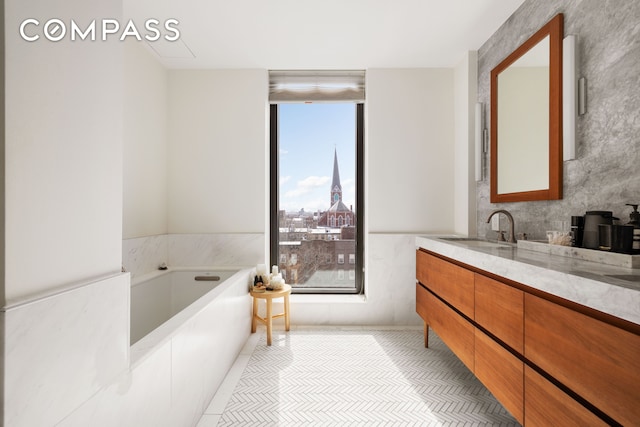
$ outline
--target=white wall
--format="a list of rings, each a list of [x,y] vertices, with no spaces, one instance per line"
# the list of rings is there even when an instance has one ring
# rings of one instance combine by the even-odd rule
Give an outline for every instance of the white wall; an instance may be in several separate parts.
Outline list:
[[[367,71],[366,136],[366,226],[369,232],[452,232],[454,223],[454,150],[453,69],[373,69]]]
[[[167,234],[167,211],[168,207],[167,190],[167,164],[168,78],[168,72],[142,44],[135,41],[124,43],[124,142],[123,231],[123,239],[156,235]]]
[[[296,296],[292,300],[292,321],[305,324],[416,324],[420,321],[415,312],[415,233],[452,231],[454,226],[454,69],[374,69],[367,71],[366,136],[366,197],[368,201],[366,216],[366,299],[339,297],[340,304],[333,298]],[[204,234],[202,238],[192,237],[189,241],[210,241],[206,234],[225,233],[225,244],[229,249],[229,233],[267,233],[268,209],[268,128],[266,99],[267,73],[263,70],[220,70],[194,71],[174,70],[170,72],[169,191],[169,234]],[[194,250],[206,255],[215,244],[195,244]]]
[[[268,159],[267,70],[171,70],[169,74],[169,115],[168,232],[174,234],[205,233],[266,233],[268,217]],[[391,233],[452,231],[454,227],[454,105],[453,101],[454,73],[452,69],[375,69],[367,71],[366,138],[366,155],[367,227],[369,232]]]
[[[454,168],[455,172],[454,191],[454,232],[465,235],[476,235],[475,165],[475,107],[477,96],[477,52],[469,51],[454,69],[455,141]]]
[[[90,21],[98,16],[117,17],[121,15],[121,2],[113,0],[96,3],[79,0],[58,1],[6,0],[5,5],[6,53],[6,127],[5,167],[6,183],[6,236],[5,240],[6,260],[5,290],[7,302],[120,270],[122,225],[122,123],[123,111],[122,46],[117,42],[50,42],[45,39],[30,43],[19,38],[18,26],[25,18],[37,18],[43,22],[52,17]]]
[[[169,111],[170,122],[169,141],[169,233],[265,233],[268,215],[267,179],[268,157],[267,120],[267,95],[268,83],[266,70],[203,70],[191,71],[175,70],[170,72]]]
[[[0,425],[15,426],[55,425],[87,399],[128,368],[128,310],[129,276],[120,273],[121,259],[123,163],[123,45],[116,40],[94,42],[65,40],[54,43],[44,39],[29,43],[20,38],[18,29],[23,19],[34,18],[43,23],[54,17],[68,23],[72,18],[78,22],[88,22],[99,17],[119,19],[122,15],[122,1],[87,2],[83,0],[5,0],[4,4],[5,62],[5,179],[5,273],[3,282],[6,298],[0,309],[2,378],[3,394]]]

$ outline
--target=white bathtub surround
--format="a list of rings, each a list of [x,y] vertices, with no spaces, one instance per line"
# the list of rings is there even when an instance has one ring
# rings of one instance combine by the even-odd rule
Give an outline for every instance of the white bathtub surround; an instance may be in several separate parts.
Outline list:
[[[122,245],[123,266],[131,275],[133,280],[137,276],[145,274],[158,269],[159,265],[163,262],[168,262],[169,255],[168,252],[168,235],[162,234],[163,235],[147,236],[138,238],[124,239]]]
[[[4,354],[4,373],[5,377],[3,425],[17,427],[54,425],[103,387],[109,384],[129,367],[129,274],[117,274],[109,277],[87,283],[75,284],[66,290],[25,301],[6,307],[0,312],[5,331]]]
[[[103,388],[62,422],[58,426],[132,427],[147,426],[170,427],[195,425],[234,362],[250,335],[251,305],[248,289],[250,269],[240,271],[136,343],[131,348],[131,368],[117,378],[115,382]]]
[[[170,266],[232,266],[236,267],[240,266],[255,265],[264,261],[264,233],[231,233],[225,234],[209,233],[207,234],[167,234],[128,239],[123,239],[123,264],[126,270],[132,274],[132,278],[149,273],[158,269],[159,265],[164,261]]]
[[[240,266],[255,265],[264,261],[265,237],[263,233],[249,233],[245,234],[237,233],[216,233],[214,234],[169,234],[169,265],[190,266],[206,266],[210,265],[223,266]]]

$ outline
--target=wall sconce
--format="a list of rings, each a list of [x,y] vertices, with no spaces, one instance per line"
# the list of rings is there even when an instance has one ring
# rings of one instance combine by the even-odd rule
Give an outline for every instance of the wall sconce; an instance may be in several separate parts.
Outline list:
[[[484,171],[485,153],[487,152],[488,138],[488,131],[484,126],[484,107],[482,103],[477,103],[475,110],[475,181],[482,181],[484,178]]]
[[[584,115],[586,112],[586,81],[585,77],[578,78],[578,115]]]
[[[578,79],[578,61],[577,38],[574,34],[564,37],[563,44],[563,161],[572,160],[576,158],[576,119],[578,114],[583,115],[586,111],[586,106],[585,81],[584,77]]]

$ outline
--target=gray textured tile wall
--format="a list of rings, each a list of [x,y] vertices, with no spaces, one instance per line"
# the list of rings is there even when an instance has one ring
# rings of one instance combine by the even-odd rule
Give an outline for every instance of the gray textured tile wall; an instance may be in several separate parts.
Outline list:
[[[526,232],[533,239],[545,239],[545,231],[557,228],[557,221],[568,221],[571,215],[581,215],[588,210],[611,210],[624,224],[628,221],[630,209],[624,203],[640,203],[640,0],[527,0],[478,51],[478,101],[484,103],[487,109],[486,126],[490,125],[490,72],[500,61],[558,13],[564,13],[564,35],[578,35],[579,75],[585,77],[587,82],[587,113],[577,118],[577,160],[564,162],[564,199],[555,201],[490,204],[488,177],[477,185],[478,235],[483,236],[494,236],[485,220],[492,210],[502,208],[509,210],[514,215],[517,233]],[[490,161],[487,154],[487,169]]]

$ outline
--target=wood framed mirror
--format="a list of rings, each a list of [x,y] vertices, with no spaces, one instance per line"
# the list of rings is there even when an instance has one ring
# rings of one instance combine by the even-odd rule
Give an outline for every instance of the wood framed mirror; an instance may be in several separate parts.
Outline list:
[[[562,199],[563,182],[562,175],[562,64],[563,15],[558,14],[509,55],[491,71],[491,92],[490,199],[491,203]]]

